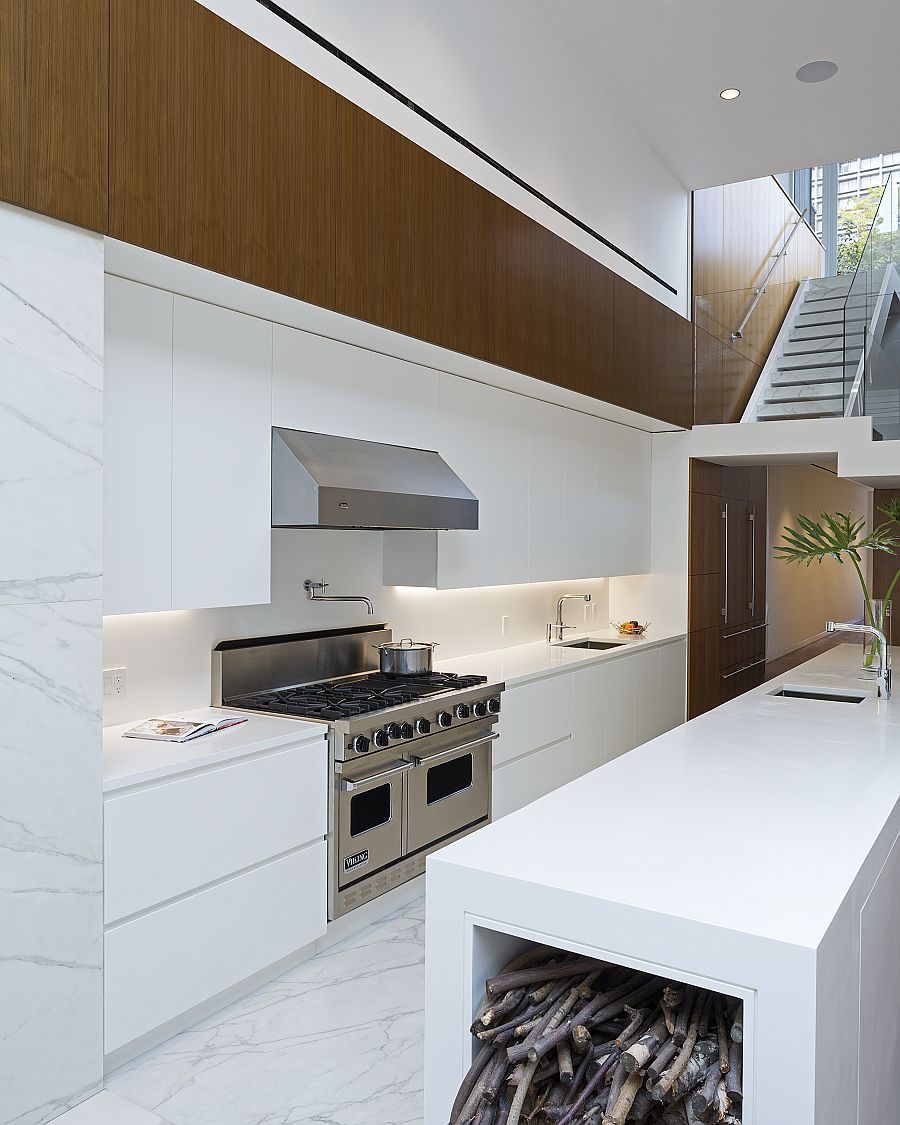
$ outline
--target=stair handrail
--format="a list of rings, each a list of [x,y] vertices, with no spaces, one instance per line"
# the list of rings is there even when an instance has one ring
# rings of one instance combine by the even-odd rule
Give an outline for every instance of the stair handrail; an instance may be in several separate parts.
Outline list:
[[[790,230],[781,248],[774,257],[771,265],[760,286],[756,287],[754,297],[743,319],[736,330],[731,335],[732,342],[743,338],[743,333],[757,306],[763,294],[767,292],[768,283],[780,260],[784,257],[789,246],[800,225],[805,219],[808,208],[804,208],[794,221]]]
[[[812,279],[806,276],[800,282],[777,335],[763,366],[758,380],[741,418],[741,422],[756,422],[757,409],[765,402],[765,396],[771,385],[773,377],[778,372],[778,361],[783,353],[784,345],[789,341],[792,328],[809,291]]]

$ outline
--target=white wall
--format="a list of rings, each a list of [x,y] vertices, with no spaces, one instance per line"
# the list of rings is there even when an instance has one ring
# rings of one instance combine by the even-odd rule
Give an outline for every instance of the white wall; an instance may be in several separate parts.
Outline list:
[[[0,1119],[20,1125],[37,1125],[93,1093],[102,1079],[102,959],[101,858],[102,803],[100,769],[101,421],[103,254],[101,237],[0,203],[0,547],[0,1098]]]
[[[768,627],[767,636],[767,658],[773,659],[795,650],[824,633],[824,623],[828,619],[853,621],[862,619],[865,610],[856,570],[847,561],[842,565],[830,559],[818,564],[796,566],[777,561],[770,551],[767,568]],[[795,526],[795,516],[800,513],[816,520],[822,512],[841,512],[867,518],[871,527],[872,491],[864,486],[838,478],[828,471],[810,466],[773,466],[769,472],[768,495],[768,524],[769,544],[774,547],[781,541],[784,526]],[[865,554],[867,576],[871,571],[871,555]]]
[[[602,91],[588,62],[572,51],[552,20],[550,7],[532,0],[458,0],[451,4],[396,0],[373,4],[358,0],[336,4],[327,0],[281,0],[283,7],[543,193],[676,287],[677,297],[485,163],[259,5],[240,0],[200,0],[205,5],[342,94],[677,311],[687,315],[690,193],[641,137],[624,108]]]
[[[438,660],[544,639],[547,622],[555,619],[555,600],[564,592],[591,592],[592,605],[568,603],[565,620],[585,628],[606,628],[608,621],[607,580],[533,584],[447,591],[381,586],[382,535],[377,532],[278,530],[273,532],[272,604],[234,608],[107,616],[103,623],[103,667],[127,667],[128,685],[126,696],[104,700],[104,723],[108,725],[209,704],[211,652],[217,642],[234,637],[257,636],[388,621],[397,639],[403,636],[440,642],[434,658]],[[374,601],[375,616],[369,618],[362,604],[309,604],[301,587],[305,577],[326,578],[334,594],[364,594]],[[509,616],[505,635],[501,634],[501,615]],[[471,672],[480,671],[475,660]]]

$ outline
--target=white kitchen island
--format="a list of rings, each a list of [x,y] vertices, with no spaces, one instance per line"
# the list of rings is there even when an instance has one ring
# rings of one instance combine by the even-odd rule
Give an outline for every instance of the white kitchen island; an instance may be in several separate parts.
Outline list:
[[[485,980],[527,943],[541,942],[721,991],[744,999],[744,1125],[889,1125],[900,1122],[900,846],[900,693],[891,702],[876,698],[874,683],[856,679],[862,646],[848,643],[648,743],[439,852],[428,860],[426,943],[426,1125],[446,1125],[456,1089],[472,1058],[469,1026]],[[784,684],[869,693],[860,704],[774,696]]]

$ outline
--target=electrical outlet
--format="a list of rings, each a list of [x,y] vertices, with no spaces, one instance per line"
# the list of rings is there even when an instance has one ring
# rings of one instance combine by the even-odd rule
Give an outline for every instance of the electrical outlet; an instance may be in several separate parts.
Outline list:
[[[500,630],[501,636],[505,636],[507,634],[509,626],[509,615],[501,615],[500,624]]]
[[[103,697],[121,697],[125,695],[127,690],[127,668],[103,669]]]
[[[585,603],[583,607],[584,617],[584,621],[587,622],[591,620],[593,607],[592,603]]]

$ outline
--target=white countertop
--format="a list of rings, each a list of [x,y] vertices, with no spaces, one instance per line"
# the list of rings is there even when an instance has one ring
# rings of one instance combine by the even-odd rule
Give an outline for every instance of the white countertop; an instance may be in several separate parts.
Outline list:
[[[271,715],[248,713],[247,722],[183,743],[176,743],[123,737],[125,731],[137,725],[135,721],[105,728],[103,734],[103,789],[106,794],[131,786],[294,744],[322,741],[323,755],[326,751],[327,725]],[[237,712],[228,708],[202,708],[152,717],[173,718],[201,721]]]
[[[490,682],[504,682],[508,687],[564,672],[571,671],[578,667],[619,658],[638,649],[649,649],[684,638],[684,633],[653,632],[643,637],[621,637],[612,627],[605,630],[578,633],[566,638],[565,644],[550,644],[544,641],[484,652],[470,654],[464,657],[435,662],[435,670],[440,671],[487,675]],[[569,647],[572,641],[587,638],[608,641],[622,641],[621,646],[606,650],[592,650]]]
[[[890,701],[877,699],[872,682],[857,679],[862,645],[847,643],[658,738],[441,851],[429,863],[488,873],[524,882],[532,899],[544,887],[559,891],[809,948],[818,946],[900,800],[900,693]],[[869,691],[861,705],[773,697],[771,693],[786,683]]]

